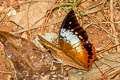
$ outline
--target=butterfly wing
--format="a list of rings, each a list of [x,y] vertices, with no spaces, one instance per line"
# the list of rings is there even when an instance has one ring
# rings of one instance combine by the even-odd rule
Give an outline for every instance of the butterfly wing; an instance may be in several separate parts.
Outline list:
[[[72,9],[67,15],[63,21],[63,22],[60,29],[59,36],[59,43],[60,41],[59,48],[60,48],[64,51],[66,55],[73,59],[74,62],[78,64],[87,68],[91,67],[92,63],[95,59],[95,51],[93,45],[88,41],[88,37],[86,31],[84,30],[83,29],[78,22],[74,12]]]
[[[63,65],[68,65],[73,67],[85,70],[89,70],[85,68],[84,67],[79,65],[75,63],[73,59],[66,55],[63,50],[60,49],[51,43],[49,42],[39,35],[38,36],[40,40],[40,44],[41,43],[52,52],[52,55],[55,59],[61,63],[65,64]]]

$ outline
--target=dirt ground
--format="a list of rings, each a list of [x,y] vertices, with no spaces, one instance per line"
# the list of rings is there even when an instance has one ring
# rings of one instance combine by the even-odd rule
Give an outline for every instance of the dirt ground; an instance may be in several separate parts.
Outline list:
[[[96,53],[98,59],[93,65],[91,70],[89,71],[80,70],[73,68],[68,71],[66,71],[65,67],[64,69],[60,69],[62,64],[54,62],[53,59],[49,53],[45,48],[42,48],[42,52],[41,50],[35,51],[29,50],[36,48],[33,44],[35,44],[40,50],[41,48],[41,43],[40,45],[38,41],[36,41],[36,35],[38,34],[44,36],[48,41],[52,41],[53,44],[56,45],[58,44],[58,37],[61,24],[66,14],[65,9],[67,9],[74,8],[68,5],[63,5],[63,3],[67,3],[68,1],[72,1],[71,4],[75,3],[76,2],[80,0],[26,0],[0,0],[0,31],[3,31],[10,32],[5,34],[8,36],[6,37],[4,33],[5,38],[8,42],[17,44],[20,38],[21,40],[21,45],[25,48],[20,48],[15,45],[16,49],[13,49],[13,45],[11,48],[12,43],[7,45],[4,41],[0,43],[0,80],[54,80],[120,80],[120,1],[118,0],[88,0],[86,1],[84,0],[76,6],[76,10],[81,11],[81,16],[79,15],[78,17],[82,17],[78,19],[81,26],[87,31],[88,37],[91,43],[95,46],[96,52],[100,50],[102,50],[100,52]],[[18,50],[23,51],[22,55],[26,55],[25,56],[23,60]],[[29,61],[29,58],[31,58],[31,56],[37,57],[36,59]],[[51,65],[54,65],[56,67],[55,70],[50,68]],[[8,34],[10,33],[19,36],[20,37],[15,37],[11,35]],[[0,32],[0,39],[1,37],[2,32]],[[31,65],[35,65],[35,67],[31,67]],[[27,39],[27,41],[23,39],[23,38]],[[24,63],[24,60],[28,64]],[[33,74],[36,78],[33,78]],[[52,9],[55,8],[54,12]],[[10,53],[14,55],[9,55]],[[42,54],[37,54],[37,53],[41,53]],[[46,63],[42,63],[42,61],[44,62]],[[28,77],[24,76],[27,75]],[[48,36],[46,35],[49,34]],[[37,62],[39,63],[34,63]],[[31,70],[34,69],[36,70]]]

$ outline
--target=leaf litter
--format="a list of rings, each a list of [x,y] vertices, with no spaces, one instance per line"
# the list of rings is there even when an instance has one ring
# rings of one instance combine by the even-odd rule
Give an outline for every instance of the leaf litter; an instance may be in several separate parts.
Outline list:
[[[25,35],[24,38],[23,38],[16,36],[13,35],[7,32],[19,33],[19,36],[23,36],[23,33],[28,36],[27,31],[30,31],[31,36],[31,40],[33,40],[36,34],[43,34],[47,33],[54,32],[58,34],[59,30],[60,23],[63,19],[65,15],[65,13],[60,8],[55,10],[49,18],[50,19],[46,20],[45,19],[49,14],[46,16],[42,16],[47,14],[46,10],[51,10],[50,6],[55,6],[58,5],[64,1],[62,0],[54,2],[53,0],[50,2],[38,0],[32,0],[32,2],[28,0],[11,0],[7,1],[5,0],[1,0],[0,3],[3,6],[0,6],[0,16],[1,14],[0,21],[0,35],[0,39],[3,44],[3,45],[1,43],[1,50],[0,57],[1,55],[0,62],[0,66],[2,66],[0,69],[0,79],[4,79],[6,80],[13,79],[24,80],[22,79],[31,80],[53,80],[62,80],[67,77],[67,80],[69,76],[69,80],[81,80],[83,77],[83,80],[94,80],[111,79],[118,80],[120,79],[118,75],[120,69],[119,68],[119,53],[119,48],[114,48],[103,53],[98,53],[99,60],[95,62],[97,63],[97,64],[105,75],[102,75],[98,69],[98,67],[97,69],[93,63],[93,68],[89,71],[82,71],[74,69],[72,69],[67,73],[64,69],[60,69],[62,68],[60,63],[56,63],[52,57],[49,52],[40,49],[38,45],[37,48],[32,42],[31,44],[30,40],[26,40],[27,38]],[[77,8],[84,12],[85,11],[84,15],[85,15],[80,21],[80,22],[83,27],[88,33],[89,38],[92,43],[94,43],[96,50],[100,50],[101,48],[108,47],[118,42],[120,38],[120,31],[119,26],[120,20],[119,9],[120,7],[119,0],[117,0],[113,1],[114,5],[108,1],[104,0],[100,1],[100,0],[91,1],[93,0],[86,1],[82,0],[84,1],[78,5]],[[29,8],[25,6],[30,3],[29,12],[30,13],[26,15],[26,9]],[[42,30],[41,28],[44,22],[44,29]],[[117,36],[115,40],[113,35]],[[3,47],[4,45],[5,52],[4,54]],[[29,16],[29,20],[25,17]],[[114,13],[116,15],[110,14],[114,12]],[[92,77],[91,74],[95,74]],[[114,11],[111,9],[114,8]],[[28,22],[29,24],[29,29],[28,26]],[[49,7],[46,5],[51,5],[49,6]],[[6,32],[2,32],[4,31],[8,31]],[[116,30],[116,34],[114,34],[115,32]],[[56,43],[52,43],[55,44],[56,46]],[[112,1],[114,0],[109,0]],[[112,20],[112,25],[111,23]],[[115,29],[113,28],[116,27]]]

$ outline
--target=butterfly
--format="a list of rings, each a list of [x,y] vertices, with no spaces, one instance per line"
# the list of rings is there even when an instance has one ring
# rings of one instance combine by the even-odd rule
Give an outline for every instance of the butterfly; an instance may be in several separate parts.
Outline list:
[[[56,46],[44,39],[43,37],[39,36],[40,40],[40,42],[52,52],[52,56],[57,60],[65,65],[67,65],[80,69],[89,70],[91,67],[93,62],[96,58],[95,49],[93,45],[94,44],[91,44],[88,40],[88,36],[86,32],[80,25],[77,20],[77,18],[75,14],[74,10],[71,10],[66,16],[64,19],[60,28],[59,35],[59,41],[58,46]]]

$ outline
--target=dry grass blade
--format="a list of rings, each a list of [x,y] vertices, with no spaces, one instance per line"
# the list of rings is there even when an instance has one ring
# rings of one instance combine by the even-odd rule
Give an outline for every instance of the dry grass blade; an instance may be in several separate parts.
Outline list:
[[[112,33],[114,37],[116,45],[117,44],[119,44],[119,40],[117,36],[117,34],[114,23],[114,19],[113,16],[114,14],[113,9],[114,11],[113,4],[113,0],[110,0],[110,19],[111,23],[110,23],[113,30],[113,33]],[[117,52],[120,52],[120,47],[118,45],[117,50]]]
[[[120,46],[120,42],[119,44],[113,45],[107,48],[104,48],[100,50],[96,51],[96,53],[103,52],[104,52],[111,49],[115,47]]]

